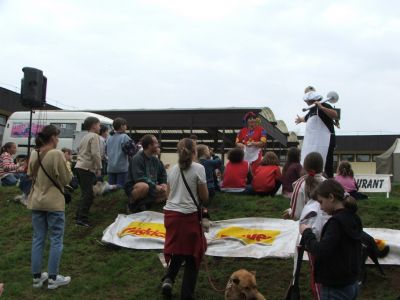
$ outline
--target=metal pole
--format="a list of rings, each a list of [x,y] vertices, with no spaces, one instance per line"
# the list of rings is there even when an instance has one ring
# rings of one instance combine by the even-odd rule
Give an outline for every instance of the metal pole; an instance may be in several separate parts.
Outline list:
[[[30,113],[29,130],[28,139],[28,143],[27,156],[29,159],[30,153],[31,144],[32,128],[32,116],[33,112],[31,108]]]

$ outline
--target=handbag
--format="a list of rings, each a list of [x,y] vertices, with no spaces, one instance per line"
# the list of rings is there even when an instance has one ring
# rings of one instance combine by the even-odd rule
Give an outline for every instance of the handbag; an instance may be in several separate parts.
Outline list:
[[[197,209],[197,212],[199,221],[203,228],[205,232],[209,232],[208,231],[210,224],[210,217],[207,209],[202,207],[201,202],[200,204],[196,201],[194,196],[187,182],[182,169],[180,169],[180,173],[181,175],[186,188],[189,193],[191,198],[193,201]]]
[[[41,160],[40,156],[40,152],[38,151],[37,150],[38,158],[38,159],[40,166],[45,174],[48,178],[59,191],[63,194],[65,201],[66,204],[68,204],[71,202],[72,198],[71,194],[67,193],[64,192],[61,188],[55,181],[47,172],[43,166]]]

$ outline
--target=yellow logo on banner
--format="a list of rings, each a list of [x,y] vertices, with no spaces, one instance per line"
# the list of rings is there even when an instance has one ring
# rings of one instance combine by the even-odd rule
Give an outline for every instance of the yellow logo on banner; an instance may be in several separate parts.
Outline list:
[[[151,223],[139,222],[135,221],[137,222],[132,222],[118,233],[118,237],[122,237],[126,235],[131,235],[143,237],[157,238],[161,238],[164,239],[166,235],[166,230],[164,226],[164,224],[156,223]]]
[[[278,230],[271,230],[253,229],[238,227],[229,227],[220,230],[216,235],[216,239],[227,238],[225,237],[237,238],[241,240],[246,244],[261,243],[265,244],[270,245],[274,242],[275,238],[282,232]]]

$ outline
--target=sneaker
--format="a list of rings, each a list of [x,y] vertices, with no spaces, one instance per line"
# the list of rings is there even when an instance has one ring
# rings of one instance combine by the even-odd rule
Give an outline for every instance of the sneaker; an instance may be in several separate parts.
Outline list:
[[[80,220],[77,219],[75,223],[77,227],[78,226],[84,227],[88,228],[92,226],[86,221]]]
[[[59,287],[60,286],[68,285],[70,283],[71,279],[71,277],[69,276],[65,276],[65,277],[61,275],[57,275],[56,278],[56,280],[50,279],[48,279],[48,289],[55,289]]]
[[[47,280],[48,280],[48,273],[46,272],[44,272],[42,273],[40,278],[33,278],[33,285],[32,283],[33,288],[40,288],[42,287],[44,282]]]
[[[173,283],[171,279],[167,277],[167,278],[164,279],[162,283],[162,294],[166,296],[170,296],[172,295]]]

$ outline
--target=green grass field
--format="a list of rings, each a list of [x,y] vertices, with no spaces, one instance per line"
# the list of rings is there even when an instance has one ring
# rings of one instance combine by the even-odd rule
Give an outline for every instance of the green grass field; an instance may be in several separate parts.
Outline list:
[[[105,228],[113,222],[118,213],[125,213],[125,197],[121,191],[96,199],[91,211],[94,227],[89,229],[75,227],[73,220],[76,205],[80,192],[75,192],[74,199],[66,210],[67,222],[64,241],[64,250],[60,270],[60,274],[72,276],[72,281],[69,286],[50,291],[46,289],[32,289],[31,284],[30,260],[31,234],[30,211],[12,200],[18,193],[18,189],[0,187],[0,281],[5,283],[4,299],[163,299],[160,295],[160,279],[165,272],[157,256],[160,251],[141,251],[103,246],[98,243]],[[292,259],[246,259],[228,258],[218,259],[207,257],[211,276],[218,287],[223,288],[232,272],[241,268],[257,271],[257,278],[259,289],[268,299],[283,299],[291,277],[293,263]],[[209,209],[214,220],[243,217],[280,217],[283,210],[288,207],[289,201],[282,198],[235,196],[220,194],[212,201]],[[386,199],[382,194],[371,194],[369,200],[360,203],[359,212],[365,227],[383,227],[400,229],[400,187],[395,187],[390,199]],[[386,277],[382,277],[373,266],[368,266],[367,283],[363,288],[359,299],[383,299],[393,300],[400,296],[400,266],[385,266]],[[200,273],[196,291],[197,299],[223,299],[223,295],[213,291],[208,282],[203,266]],[[312,299],[308,281],[309,268],[306,262],[302,269],[301,286],[303,299]],[[178,279],[174,292],[174,299],[179,299],[180,281]],[[153,209],[161,212],[161,205]]]

